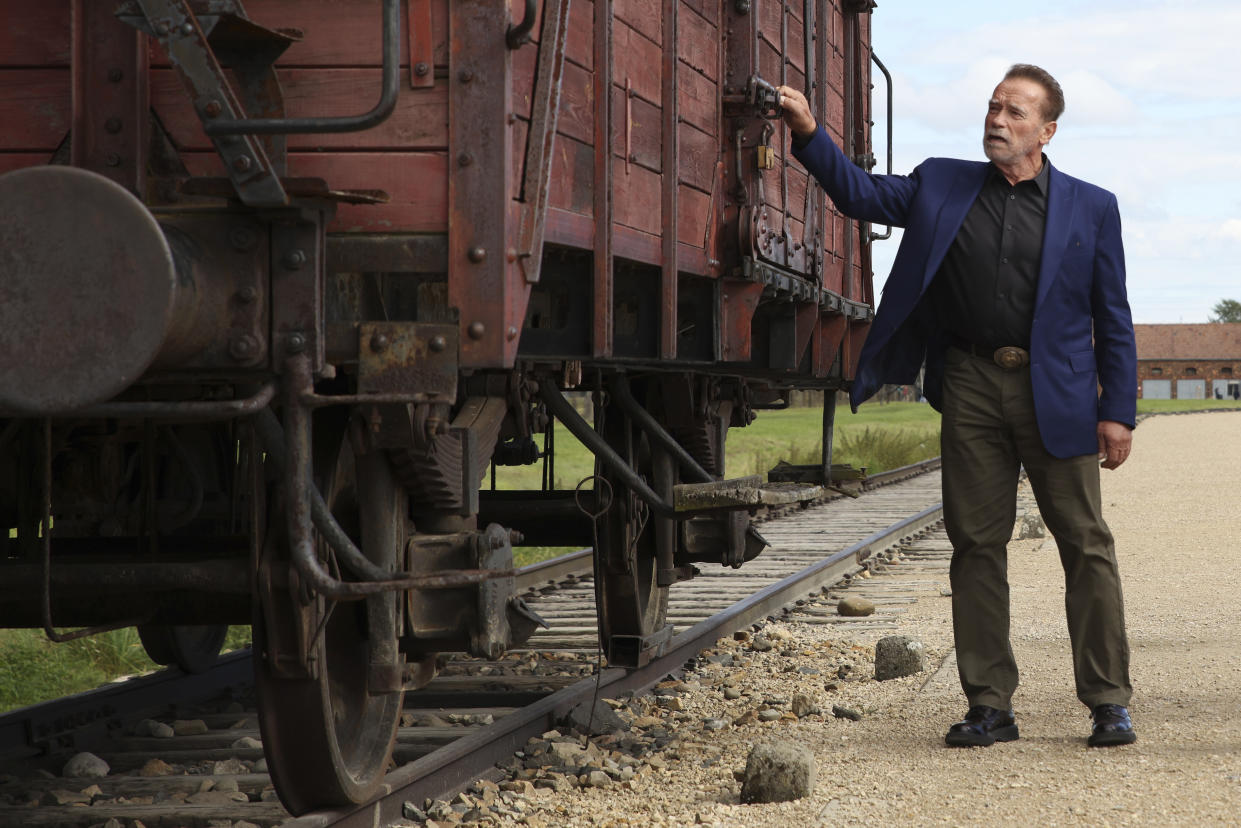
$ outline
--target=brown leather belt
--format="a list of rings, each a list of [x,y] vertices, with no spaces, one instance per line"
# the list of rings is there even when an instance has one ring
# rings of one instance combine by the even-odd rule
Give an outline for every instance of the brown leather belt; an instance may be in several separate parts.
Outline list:
[[[969,343],[956,341],[955,346],[978,357],[989,358],[998,366],[1005,371],[1015,371],[1028,365],[1030,361],[1029,352],[1025,349],[1015,346],[1004,346],[993,350]]]

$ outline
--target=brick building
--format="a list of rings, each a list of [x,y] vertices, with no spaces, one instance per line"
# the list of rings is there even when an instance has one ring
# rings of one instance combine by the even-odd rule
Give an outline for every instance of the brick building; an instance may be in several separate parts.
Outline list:
[[[1201,399],[1214,397],[1241,399],[1241,323],[1201,323],[1197,324],[1135,324],[1138,363],[1139,397],[1150,399]]]

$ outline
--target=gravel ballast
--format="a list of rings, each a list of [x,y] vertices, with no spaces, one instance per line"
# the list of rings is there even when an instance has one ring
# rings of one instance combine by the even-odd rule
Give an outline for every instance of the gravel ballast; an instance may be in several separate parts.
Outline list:
[[[1139,742],[1109,749],[1087,749],[1088,711],[1075,699],[1060,566],[1052,538],[1014,539],[1009,548],[1013,646],[1022,672],[1015,703],[1021,739],[985,748],[947,749],[943,732],[966,711],[953,662],[947,571],[917,568],[912,557],[890,563],[836,597],[863,589],[872,600],[885,581],[899,585],[898,632],[922,644],[927,670],[884,682],[874,680],[874,646],[891,631],[850,628],[800,613],[766,626],[758,637],[722,640],[703,660],[680,681],[666,682],[659,695],[616,705],[629,730],[599,747],[598,763],[609,783],[585,773],[571,783],[504,788],[507,814],[482,817],[487,824],[550,826],[673,826],[701,824],[752,828],[851,824],[1046,825],[1232,825],[1241,813],[1241,525],[1241,416],[1231,412],[1149,418],[1136,430],[1132,455],[1121,469],[1102,473],[1105,513],[1116,539],[1124,590],[1135,694],[1131,706]],[[815,787],[805,799],[771,804],[741,804],[739,775],[753,746],[777,740],[795,743],[814,753]],[[1027,488],[1021,497],[1026,516],[1038,513]]]

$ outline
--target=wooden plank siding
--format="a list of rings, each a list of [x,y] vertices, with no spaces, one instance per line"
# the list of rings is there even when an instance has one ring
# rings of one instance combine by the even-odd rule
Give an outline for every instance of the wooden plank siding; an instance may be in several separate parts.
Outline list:
[[[24,0],[0,0],[0,66],[30,68],[69,67],[71,52],[71,33],[68,24],[70,13],[70,0],[45,0],[35,3]]]
[[[845,219],[790,155],[791,138],[780,120],[763,121],[725,106],[724,96],[741,92],[749,75],[803,89],[813,73],[815,113],[833,140],[859,154],[869,149],[870,15],[842,11],[843,0],[815,0],[813,67],[807,67],[804,3],[755,0],[746,14],[731,0],[613,0],[573,0],[570,9],[545,231],[546,243],[598,253],[580,279],[592,281],[596,311],[592,344],[594,356],[610,357],[613,259],[661,269],[661,356],[675,357],[677,284],[686,278],[736,280],[742,256],[789,269],[846,298],[873,303],[867,226]],[[530,42],[488,63],[508,86],[499,90],[487,76],[465,81],[453,63],[481,45],[449,42],[454,0],[403,0],[399,98],[391,118],[365,132],[287,136],[288,176],[322,178],[334,190],[382,190],[390,196],[384,205],[340,205],[330,229],[334,233],[450,233],[451,181],[462,176],[462,152],[492,157],[472,136],[498,136],[507,169],[490,202],[467,207],[501,224],[506,245],[490,244],[485,267],[510,254],[520,229],[526,157],[540,46],[542,2]],[[276,64],[288,117],[356,115],[374,105],[381,86],[381,25],[379,0],[247,0],[246,10],[259,25],[303,32]],[[0,171],[47,163],[66,138],[72,121],[70,0],[0,1]],[[225,172],[165,54],[150,42],[150,108],[191,176],[221,176]],[[809,353],[809,371],[825,377],[840,351],[850,363],[866,326],[817,317],[804,297],[794,315],[797,351]],[[521,304],[532,288],[514,268],[503,277],[509,316],[487,320],[488,330],[520,328]],[[524,0],[503,0],[484,21],[487,41],[503,50],[503,28],[524,15]],[[740,331],[759,305],[746,291],[719,288],[741,304],[719,311]],[[758,171],[756,161],[760,139],[775,149],[775,169]],[[450,111],[469,111],[474,129],[452,132]],[[412,37],[418,61],[434,64],[415,81],[410,63]],[[775,247],[755,241],[760,225],[781,238]],[[148,190],[174,201],[172,181]],[[749,360],[749,351],[732,349],[727,358]],[[485,93],[486,112],[473,108]]]
[[[68,68],[0,68],[0,152],[50,153],[61,143],[68,131],[71,118],[71,77]]]
[[[387,205],[342,208],[332,230],[441,232],[446,224],[447,85],[441,76],[448,71],[447,0],[416,0],[430,5],[431,43],[439,81],[423,88],[402,87],[396,112],[380,126],[362,133],[289,135],[290,175],[325,175],[335,189],[384,189],[392,197]],[[659,196],[664,138],[661,117],[662,0],[619,0],[613,4],[611,144],[615,218],[619,227],[658,237],[664,223]],[[717,181],[723,156],[721,98],[722,0],[680,0],[681,20],[677,39],[677,240],[699,251],[692,274],[709,275],[706,262],[719,254],[705,249],[722,214],[725,197]],[[341,115],[357,112],[378,94],[381,62],[378,2],[342,15],[340,0],[251,0],[246,11],[261,25],[299,28],[304,35],[277,63],[289,117]],[[0,16],[9,21],[0,34],[0,149],[7,169],[49,156],[64,139],[70,121],[68,0],[31,5],[20,0],[0,0]],[[571,7],[551,204],[560,210],[592,217],[594,176],[593,2],[576,0]],[[209,142],[162,50],[152,42],[151,96],[153,109],[192,174],[220,174]],[[779,54],[784,3],[759,2],[759,61],[764,77],[779,78],[784,64],[790,85],[805,83],[800,3],[787,5],[787,50]],[[512,53],[512,192],[519,193],[538,49],[529,44]],[[788,230],[796,239],[803,236],[807,180],[799,165],[788,166],[786,206],[777,174],[764,175],[763,202],[789,215]],[[828,128],[839,141],[844,128],[842,27],[836,6],[822,28],[830,44]],[[651,265],[660,262],[658,247],[634,242],[629,249]],[[403,76],[409,76],[409,36],[402,35]],[[513,0],[510,13],[520,17],[523,3]]]

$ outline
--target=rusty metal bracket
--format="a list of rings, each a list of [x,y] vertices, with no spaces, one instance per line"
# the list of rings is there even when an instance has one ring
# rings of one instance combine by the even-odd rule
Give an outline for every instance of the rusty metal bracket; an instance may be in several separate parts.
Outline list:
[[[510,24],[506,32],[506,44],[510,50],[518,48],[529,40],[529,33],[533,27],[536,15],[536,0],[525,0],[524,9],[524,15],[522,21],[517,25]]]
[[[539,282],[546,216],[550,193],[550,184],[554,153],[571,0],[549,0],[544,9],[543,24],[526,156],[523,189],[524,204],[519,238],[518,259],[528,284]],[[528,7],[527,17],[533,24],[533,9]]]
[[[222,137],[211,132],[210,125],[215,119],[235,120],[245,113],[208,42],[207,37],[186,0],[137,0],[152,30],[167,53],[199,116],[210,135],[241,200],[249,206],[281,206],[288,203],[288,197],[279,180],[264,145],[253,135]]]
[[[278,30],[269,29],[250,20],[238,0],[189,0],[189,5],[206,35],[208,44],[220,62],[232,70],[244,111],[252,116],[272,119],[284,117],[283,93],[274,67],[275,61],[302,36],[299,30],[286,28]],[[157,35],[139,9],[136,0],[128,0],[115,13],[122,21],[152,36]],[[262,139],[278,175],[285,174],[287,157],[284,136],[268,135]]]
[[[270,231],[271,329],[269,350],[272,368],[280,370],[288,356],[304,353],[310,354],[314,372],[321,371],[325,362],[324,321],[324,262],[326,243],[326,226],[331,217],[330,209],[292,211],[272,222]]]
[[[370,110],[362,115],[300,118],[241,118],[239,112],[227,113],[226,117],[214,119],[205,125],[206,134],[213,137],[237,135],[335,133],[360,131],[372,128],[386,120],[395,109],[399,92],[401,26],[399,0],[383,0],[382,17],[382,85],[380,101]],[[149,0],[138,0],[145,4]]]
[[[607,657],[609,665],[637,668],[643,667],[666,652],[673,635],[674,629],[672,625],[666,625],[661,629],[646,636],[626,635],[614,635],[609,639]]]
[[[379,394],[416,389],[424,400],[452,403],[457,397],[458,331],[456,324],[442,324],[399,322],[364,322],[359,324],[358,365],[358,391],[362,394]]]

